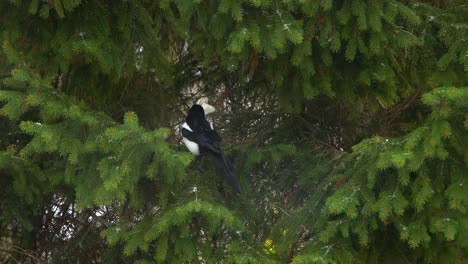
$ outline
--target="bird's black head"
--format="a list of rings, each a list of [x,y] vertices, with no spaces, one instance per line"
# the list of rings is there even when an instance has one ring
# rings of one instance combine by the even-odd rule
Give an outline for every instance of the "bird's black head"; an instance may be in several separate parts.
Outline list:
[[[187,117],[186,116],[186,121],[188,125],[192,130],[193,131],[198,131],[196,132],[204,131],[204,127],[209,127],[210,126],[208,122],[205,118],[205,115],[204,110],[202,106],[197,104],[194,104],[189,111]]]
[[[195,104],[194,104],[189,111],[188,115],[191,115],[205,118],[205,113],[203,107],[201,105]]]

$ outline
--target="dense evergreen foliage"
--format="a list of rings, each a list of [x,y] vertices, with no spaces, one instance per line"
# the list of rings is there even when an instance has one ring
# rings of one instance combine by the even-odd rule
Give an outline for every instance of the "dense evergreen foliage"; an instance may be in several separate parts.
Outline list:
[[[468,152],[468,7],[464,1],[330,0],[313,1],[225,0],[220,1],[80,0],[1,0],[0,6],[0,261],[50,263],[417,263],[466,263],[468,242],[467,198]],[[238,195],[223,184],[209,160],[192,156],[180,143],[179,126],[191,104],[207,98],[218,110],[211,117],[223,139],[223,147],[234,161],[243,192]]]

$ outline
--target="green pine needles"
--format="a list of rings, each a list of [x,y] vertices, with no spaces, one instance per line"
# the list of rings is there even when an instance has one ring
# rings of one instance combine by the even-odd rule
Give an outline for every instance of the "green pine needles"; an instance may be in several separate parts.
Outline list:
[[[0,3],[0,262],[84,263],[466,263],[468,242],[467,199],[468,152],[467,21],[468,10],[464,1],[399,1],[395,0],[311,1],[228,0],[218,1],[12,0]],[[243,191],[239,196],[222,182],[209,158],[192,156],[180,142],[179,130],[189,107],[200,99],[207,99],[218,111],[208,116],[223,139],[222,148],[232,160]]]
[[[457,252],[450,249],[453,244],[460,249],[466,246],[466,222],[463,215],[465,211],[463,192],[467,191],[464,181],[466,158],[464,154],[467,142],[464,136],[466,131],[462,124],[466,114],[468,89],[464,88],[439,88],[423,96],[423,102],[432,107],[432,113],[422,125],[403,137],[390,139],[379,137],[368,139],[353,147],[353,152],[340,158],[342,165],[336,167],[336,161],[330,164],[329,178],[338,183],[332,195],[326,198],[324,207],[318,220],[309,227],[314,230],[318,230],[318,242],[311,244],[311,255],[298,257],[298,262],[329,258],[331,260],[360,248],[358,252],[377,251],[380,255],[371,257],[386,259],[391,258],[409,262],[419,257],[428,262],[445,262],[457,257]],[[400,246],[400,253],[392,252],[393,256],[387,255],[385,250],[398,240],[407,243],[407,250]],[[365,262],[369,261],[367,253],[356,257]],[[356,240],[356,244],[347,243],[342,244],[345,238],[351,241]],[[413,248],[421,248],[412,252]]]

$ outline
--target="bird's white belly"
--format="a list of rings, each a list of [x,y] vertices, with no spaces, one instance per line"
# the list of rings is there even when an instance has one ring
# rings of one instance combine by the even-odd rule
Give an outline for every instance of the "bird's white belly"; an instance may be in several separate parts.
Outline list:
[[[198,144],[189,140],[184,137],[182,139],[183,142],[191,153],[195,155],[199,155],[200,153]]]

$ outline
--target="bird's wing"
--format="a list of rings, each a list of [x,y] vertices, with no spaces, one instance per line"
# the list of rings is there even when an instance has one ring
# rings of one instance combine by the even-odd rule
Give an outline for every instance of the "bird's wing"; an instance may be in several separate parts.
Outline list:
[[[181,132],[182,136],[186,138],[191,141],[194,141],[195,140],[195,136],[193,132],[183,127],[181,130]]]
[[[220,138],[216,131],[211,131],[210,133],[200,132],[192,132],[184,128],[182,128],[182,136],[193,142],[197,143],[202,149],[207,149],[214,153],[218,154],[221,152],[220,147],[220,141],[216,139]]]
[[[206,137],[210,139],[211,142],[216,145],[219,146],[222,140],[218,133],[214,130],[213,130],[209,129],[211,130],[205,131],[205,133]]]

